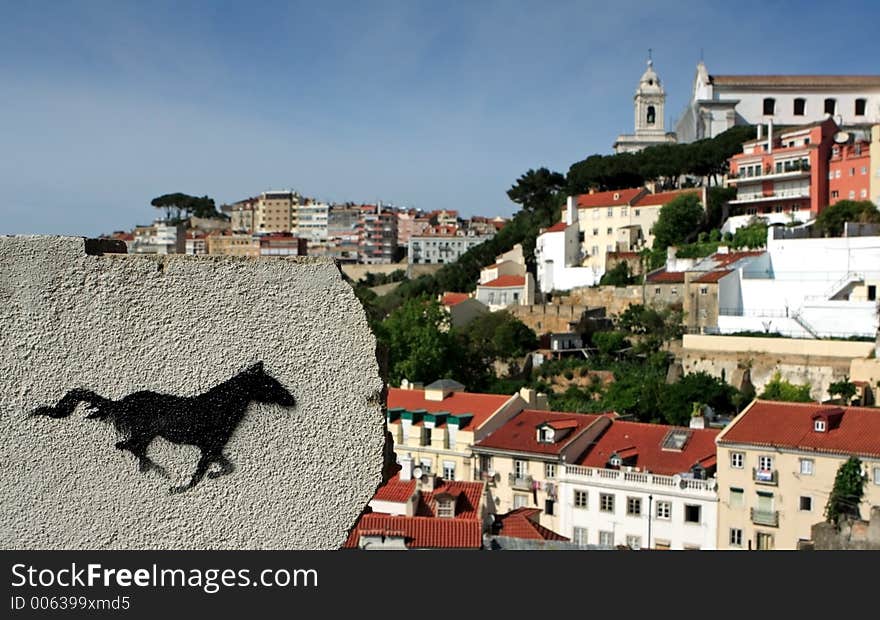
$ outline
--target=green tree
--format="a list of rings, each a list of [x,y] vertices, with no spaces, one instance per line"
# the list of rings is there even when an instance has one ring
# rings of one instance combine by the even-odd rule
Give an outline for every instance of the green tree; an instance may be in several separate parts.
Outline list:
[[[734,248],[743,248],[754,249],[761,248],[766,246],[767,234],[768,227],[766,223],[759,220],[737,229],[733,237],[731,244]]]
[[[608,285],[618,287],[624,287],[628,285],[633,284],[637,281],[637,277],[631,275],[629,265],[626,261],[621,261],[611,269],[605,272],[600,281],[600,285]]]
[[[566,186],[566,178],[558,172],[552,172],[545,167],[536,170],[531,169],[519,177],[517,181],[507,192],[508,197],[514,202],[520,204],[525,211],[536,212],[549,216],[551,222],[558,220],[558,215],[554,210],[561,205],[559,198],[562,191]]]
[[[474,319],[462,329],[461,333],[465,336],[465,344],[476,355],[482,356],[488,363],[497,359],[506,361],[523,356],[537,348],[537,336],[531,329],[506,310],[482,314]]]
[[[864,492],[864,487],[867,482],[867,476],[863,473],[861,460],[856,457],[851,457],[840,466],[837,472],[833,488],[826,505],[825,512],[826,520],[830,523],[837,524],[841,517],[852,517],[856,519],[861,519],[860,505]]]
[[[152,206],[165,211],[165,219],[172,222],[179,222],[191,216],[206,218],[216,218],[223,217],[217,210],[213,199],[207,196],[199,197],[177,192],[158,196],[150,201]]]
[[[377,336],[387,346],[389,362],[389,380],[392,385],[399,385],[404,378],[413,381],[428,383],[441,378],[454,378],[457,361],[455,341],[449,330],[449,321],[448,316],[436,301],[419,298],[407,301],[393,312],[377,326]]]
[[[814,402],[810,395],[811,387],[809,383],[801,385],[796,385],[782,379],[781,373],[777,371],[766,385],[759,398],[766,400],[782,401],[789,402]]]
[[[678,196],[661,208],[656,222],[653,227],[654,242],[653,247],[657,249],[662,249],[688,241],[696,236],[705,215],[698,193],[688,193]]]
[[[843,233],[843,227],[846,222],[875,223],[880,222],[880,212],[871,201],[862,201],[842,200],[823,210],[816,219],[815,228],[821,234],[832,237],[840,237]]]
[[[687,426],[694,409],[694,403],[700,403],[708,405],[717,412],[723,414],[735,412],[737,399],[737,390],[720,379],[701,371],[685,375],[676,383],[664,386],[660,398],[660,410],[666,422],[673,425]]]
[[[846,404],[851,403],[857,392],[857,386],[846,378],[842,381],[831,383],[829,387],[829,393],[832,397],[837,396]]]

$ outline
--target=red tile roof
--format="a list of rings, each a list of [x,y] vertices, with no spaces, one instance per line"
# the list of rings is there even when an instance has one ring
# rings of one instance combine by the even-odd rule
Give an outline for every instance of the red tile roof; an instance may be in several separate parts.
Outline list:
[[[542,510],[534,508],[517,508],[503,515],[495,516],[496,522],[501,523],[501,528],[496,535],[501,536],[524,539],[539,540],[568,541],[569,539],[541,525],[534,520]]]
[[[672,475],[688,471],[695,464],[716,454],[715,439],[719,432],[715,429],[685,429],[664,425],[613,420],[611,425],[580,461],[578,465],[600,468],[606,467],[612,454],[624,452],[631,454],[635,451],[635,463],[626,463],[642,470],[663,475]],[[691,434],[682,451],[664,450],[662,446],[664,439],[671,430],[689,431]]]
[[[756,400],[747,409],[738,420],[728,427],[719,439],[719,444],[734,443],[805,450],[837,454],[876,457],[880,457],[880,410],[873,408],[839,406],[814,403],[790,403]],[[841,409],[843,414],[836,428],[831,428],[825,432],[817,432],[813,430],[814,415]]]
[[[635,201],[634,206],[661,206],[680,196],[688,194],[699,194],[699,191],[689,190],[679,190],[650,194],[646,194]]]
[[[524,286],[526,279],[524,276],[510,275],[503,275],[484,284],[480,284],[481,287],[490,287],[494,288],[499,287],[509,287]]]
[[[442,301],[441,300],[442,305],[451,307],[456,305],[468,299],[469,295],[465,293],[448,292],[443,294]]]
[[[479,509],[485,486],[483,482],[442,481],[442,483],[432,491],[421,492],[421,499],[417,516],[436,516],[436,497],[443,494],[450,494],[456,498],[455,519],[480,519]]]
[[[684,283],[684,272],[668,272],[665,268],[650,274],[645,278],[648,283]]]
[[[724,254],[720,253],[716,253],[711,256],[712,259],[718,262],[719,267],[727,266],[746,258],[760,256],[766,252],[763,250],[756,250],[754,251],[747,251],[731,252]]]
[[[398,474],[392,478],[378,489],[372,498],[375,500],[397,503],[405,503],[412,497],[415,492],[417,481],[413,479],[406,481],[401,481]]]
[[[567,445],[581,432],[598,419],[600,415],[543,411],[527,409],[521,412],[481,441],[477,442],[476,447],[491,448],[539,454],[560,454]],[[571,420],[577,420],[577,425],[559,441],[552,443],[538,442],[537,437],[537,427],[543,424]]]
[[[628,189],[615,190],[590,194],[585,194],[577,196],[576,202],[578,208],[583,208],[606,207],[630,204],[636,198],[647,191],[643,188],[632,188]]]
[[[395,516],[372,513],[362,515],[343,548],[357,548],[360,535],[369,533],[390,536],[404,536],[406,547],[421,549],[439,548],[446,549],[480,549],[482,545],[482,525],[480,520],[470,519]]]
[[[560,232],[565,231],[568,225],[564,222],[560,222],[548,228],[543,232],[547,233]]]
[[[715,271],[709,272],[692,281],[696,283],[717,283],[724,277],[732,272],[732,270],[721,270],[719,271]]]
[[[426,400],[424,390],[420,389],[406,390],[398,388],[389,388],[387,399],[387,408],[401,408],[412,411],[423,409],[430,412],[448,412],[452,414],[464,414],[469,413],[474,416],[471,428],[478,428],[494,413],[510,400],[513,396],[490,394],[459,392],[455,392],[440,401]]]

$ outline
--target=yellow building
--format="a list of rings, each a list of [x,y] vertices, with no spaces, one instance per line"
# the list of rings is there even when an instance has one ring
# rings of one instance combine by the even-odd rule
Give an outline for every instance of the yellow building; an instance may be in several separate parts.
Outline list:
[[[394,440],[394,450],[399,458],[411,458],[414,468],[419,468],[419,475],[439,475],[445,480],[473,481],[479,479],[479,474],[474,465],[472,451],[473,444],[491,433],[525,408],[547,407],[546,396],[524,389],[512,396],[463,392],[462,384],[449,380],[441,380],[424,387],[408,384],[401,388],[389,388],[387,399],[387,426]]]
[[[876,409],[813,403],[787,403],[755,400],[717,437],[717,474],[719,493],[718,549],[796,550],[799,541],[811,539],[811,525],[824,520],[825,507],[839,467],[852,456],[860,458],[867,478],[860,510],[865,517],[871,506],[880,504],[880,412]]]
[[[259,256],[260,252],[260,243],[258,239],[249,234],[223,234],[209,235],[207,238],[207,254],[214,255],[251,256]]]
[[[292,191],[270,191],[261,193],[254,206],[253,219],[253,230],[260,233],[275,232],[296,232],[298,227],[298,206],[300,202],[300,196]]]
[[[679,196],[688,193],[699,193],[705,209],[705,199],[700,190],[685,190],[651,194],[645,188],[631,188],[576,196],[577,220],[582,253],[584,259],[581,265],[592,269],[597,279],[606,272],[606,256],[608,252],[632,252],[651,247],[654,239],[652,228],[657,221],[662,206]]]

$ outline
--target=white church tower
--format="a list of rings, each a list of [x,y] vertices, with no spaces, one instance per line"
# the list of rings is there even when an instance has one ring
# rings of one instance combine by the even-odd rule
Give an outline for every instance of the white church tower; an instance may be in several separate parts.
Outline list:
[[[634,98],[635,134],[620,134],[614,145],[614,153],[637,152],[649,146],[676,142],[675,133],[665,131],[664,119],[665,93],[659,77],[653,67],[653,62],[649,55],[647,68],[641,77]]]

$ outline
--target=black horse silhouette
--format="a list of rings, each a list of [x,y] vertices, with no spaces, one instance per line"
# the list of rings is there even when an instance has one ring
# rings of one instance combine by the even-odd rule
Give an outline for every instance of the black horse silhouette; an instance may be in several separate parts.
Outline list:
[[[250,402],[272,403],[287,407],[295,406],[296,402],[292,394],[263,370],[263,362],[258,362],[246,370],[200,395],[191,397],[183,397],[147,391],[141,391],[130,394],[117,401],[111,400],[85,389],[71,389],[56,405],[36,408],[30,415],[62,418],[70,416],[81,401],[87,403],[92,412],[85,418],[111,422],[126,439],[115,444],[116,448],[132,452],[139,459],[139,472],[152,470],[168,478],[165,470],[147,456],[146,452],[151,442],[158,436],[175,443],[197,446],[202,453],[189,484],[171,488],[172,493],[188,491],[201,481],[206,473],[213,478],[231,473],[235,466],[221,453],[243,418]],[[219,464],[220,471],[207,472],[212,463]]]

